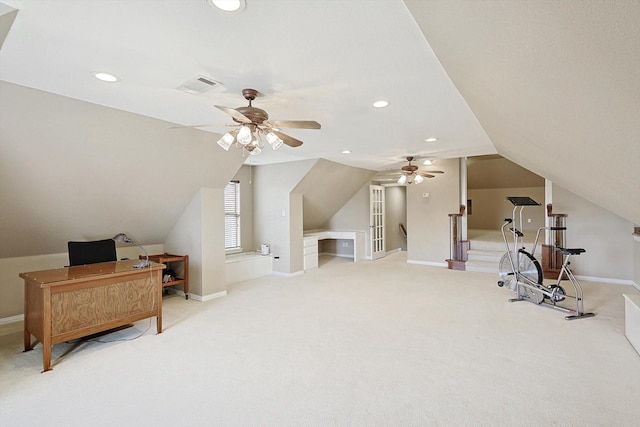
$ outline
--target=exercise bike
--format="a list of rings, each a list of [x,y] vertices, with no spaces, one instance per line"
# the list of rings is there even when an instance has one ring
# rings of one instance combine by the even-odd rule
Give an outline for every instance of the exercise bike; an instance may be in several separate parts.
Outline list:
[[[566,248],[556,247],[555,250],[563,254],[563,262],[556,283],[547,286],[543,282],[543,274],[540,264],[534,255],[540,235],[543,230],[564,231],[567,227],[539,227],[531,251],[527,252],[523,244],[524,235],[516,226],[516,218],[519,217],[519,226],[522,230],[523,218],[522,211],[527,206],[541,206],[530,197],[506,197],[514,206],[512,218],[505,218],[501,231],[507,251],[503,256],[499,265],[499,287],[506,287],[515,293],[516,297],[509,300],[510,302],[523,301],[529,301],[538,305],[543,305],[570,313],[565,319],[570,320],[592,317],[596,314],[584,312],[583,290],[581,285],[569,268],[571,256],[587,252],[583,248]],[[565,276],[575,289],[575,295],[568,295],[560,284]],[[567,299],[575,299],[575,309],[570,309],[557,304]],[[509,229],[513,236],[513,250],[509,245],[506,228],[511,225]]]

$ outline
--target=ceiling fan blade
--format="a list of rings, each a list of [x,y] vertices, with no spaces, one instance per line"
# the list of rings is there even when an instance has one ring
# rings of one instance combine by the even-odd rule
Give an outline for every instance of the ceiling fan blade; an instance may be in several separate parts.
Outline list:
[[[434,178],[435,176],[436,175],[432,175],[428,173],[423,172],[419,172],[418,174],[426,178]]]
[[[280,128],[288,128],[309,129],[321,129],[321,125],[315,121],[283,121],[273,120],[269,122],[273,127]]]
[[[405,173],[399,172],[390,172],[388,173],[382,173],[378,175],[376,175],[374,176],[378,178],[385,177],[398,177],[404,174]]]
[[[291,147],[297,147],[302,146],[303,142],[283,133],[278,131],[272,130],[272,132],[276,134],[284,143],[285,144]]]
[[[214,105],[214,106],[232,117],[239,122],[244,123],[252,123],[252,121],[244,115],[233,108],[216,105]]]
[[[427,170],[423,172],[425,172],[431,174],[441,174],[445,173],[444,171],[432,170]]]
[[[183,125],[169,126],[168,129],[175,129],[194,128],[202,128],[216,126],[213,124],[201,124],[199,125]]]

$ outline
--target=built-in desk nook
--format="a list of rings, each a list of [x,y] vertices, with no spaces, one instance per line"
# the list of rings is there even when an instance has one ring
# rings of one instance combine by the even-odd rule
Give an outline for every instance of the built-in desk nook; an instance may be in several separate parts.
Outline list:
[[[310,230],[304,232],[303,237],[304,263],[304,270],[306,270],[318,267],[318,259],[319,251],[318,246],[320,241],[329,239],[342,240],[351,240],[353,249],[353,261],[358,262],[365,259],[365,231],[337,230]]]
[[[43,344],[43,371],[51,370],[51,347],[55,344],[113,329],[136,321],[155,316],[157,333],[162,333],[162,271],[165,265],[153,262],[146,268],[133,268],[139,260],[123,260],[23,273],[18,274],[24,281],[24,302],[25,306],[24,331],[24,351],[33,350],[32,335]]]

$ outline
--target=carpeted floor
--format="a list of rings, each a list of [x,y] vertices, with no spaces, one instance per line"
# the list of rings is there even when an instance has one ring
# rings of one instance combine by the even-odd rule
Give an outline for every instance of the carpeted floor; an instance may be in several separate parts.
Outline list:
[[[140,321],[132,328],[101,337],[101,341],[64,343],[54,347],[54,371],[42,374],[42,347],[22,354],[22,333],[17,331],[0,337],[0,426],[567,426],[636,426],[640,417],[640,357],[624,337],[624,293],[638,292],[630,286],[584,282],[586,309],[598,313],[594,318],[566,322],[563,313],[526,302],[508,303],[509,291],[496,286],[497,275],[457,271],[406,263],[406,253],[395,253],[379,260],[355,264],[344,258],[323,259],[320,268],[292,278],[269,277],[231,285],[228,296],[204,303],[171,296],[163,298],[165,332],[156,336],[154,321]]]

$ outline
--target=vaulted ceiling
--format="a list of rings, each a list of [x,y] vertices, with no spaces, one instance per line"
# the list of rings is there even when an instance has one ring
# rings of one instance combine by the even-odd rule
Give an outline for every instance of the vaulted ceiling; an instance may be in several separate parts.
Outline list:
[[[640,161],[640,31],[640,0],[604,1],[564,0],[481,1],[465,0],[405,0],[407,5],[445,69],[489,136],[499,154],[539,175],[636,224],[640,223],[640,176],[637,172]]]
[[[478,1],[470,0],[384,0],[316,1],[249,0],[241,13],[224,13],[203,0],[132,1],[74,0],[3,0],[0,13],[12,8],[18,11],[0,51],[0,165],[3,233],[24,218],[25,211],[34,216],[45,205],[29,195],[66,202],[71,223],[78,219],[69,203],[92,192],[112,194],[124,183],[132,185],[126,204],[141,225],[151,209],[161,212],[161,198],[180,193],[176,200],[140,238],[145,243],[158,243],[190,193],[215,181],[216,170],[222,182],[243,161],[256,165],[294,160],[322,158],[354,167],[379,170],[397,166],[406,155],[445,158],[498,153],[512,161],[633,222],[640,225],[639,180],[640,79],[637,69],[640,62],[640,4],[637,0],[601,1],[565,0]],[[322,124],[322,130],[293,130],[288,133],[305,142],[299,149],[286,147],[249,158],[223,151],[214,142],[232,120],[213,105],[246,106],[240,91],[248,86],[261,91],[253,105],[266,109],[273,119],[316,120]],[[194,96],[178,88],[199,75],[221,83],[211,90]],[[105,70],[121,77],[118,83],[99,82],[91,73]],[[134,201],[140,189],[162,193],[151,203]],[[378,98],[390,102],[384,110],[371,107]],[[52,233],[57,224],[42,224],[42,234]],[[56,208],[57,221],[66,221],[61,207]],[[68,238],[72,224],[55,237]],[[89,204],[81,207],[83,216],[91,215]],[[162,177],[169,185],[149,185]],[[174,126],[211,125],[200,129]],[[118,178],[101,176],[108,171]],[[434,135],[438,142],[424,142]]]

